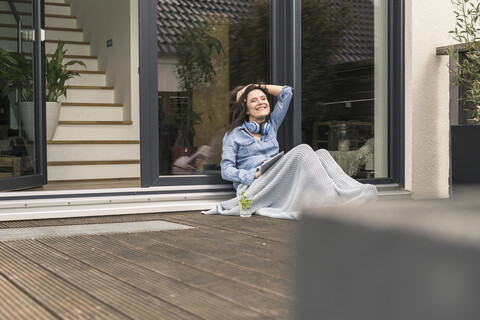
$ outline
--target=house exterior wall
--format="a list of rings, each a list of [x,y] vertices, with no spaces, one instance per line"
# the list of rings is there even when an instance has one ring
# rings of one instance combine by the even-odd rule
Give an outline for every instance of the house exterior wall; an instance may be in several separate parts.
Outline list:
[[[448,56],[436,56],[436,47],[449,45],[452,41],[447,32],[455,25],[452,6],[449,0],[424,0],[418,1],[406,0],[405,5],[405,170],[405,189],[412,191],[414,199],[441,198],[449,198],[449,85]]]

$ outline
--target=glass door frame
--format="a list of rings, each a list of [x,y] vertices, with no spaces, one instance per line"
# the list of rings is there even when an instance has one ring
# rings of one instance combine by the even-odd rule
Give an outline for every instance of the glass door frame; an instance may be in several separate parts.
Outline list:
[[[26,176],[22,176],[0,179],[0,190],[8,190],[21,189],[41,186],[47,183],[47,167],[46,144],[46,124],[45,89],[46,87],[44,73],[45,75],[45,43],[43,38],[45,27],[44,0],[33,0],[33,18],[34,38],[33,47],[34,52],[33,56],[34,76],[33,81],[34,95],[35,123],[35,166],[36,174]]]
[[[139,64],[140,94],[140,137],[141,187],[162,186],[207,185],[232,185],[217,176],[159,176],[158,98],[157,87],[158,80],[157,67],[157,8],[156,1],[139,0],[139,40],[140,60]],[[286,84],[292,86],[295,92],[293,100],[283,124],[279,129],[278,138],[281,149],[287,151],[301,142],[301,0],[286,0],[284,1],[271,1],[271,64],[272,68],[271,77],[273,84]],[[358,181],[376,184],[404,184],[404,15],[404,0],[388,0],[389,38],[388,42],[389,54],[388,70],[389,84],[388,94],[389,104],[389,177],[378,179],[363,179]]]
[[[361,183],[380,184],[395,184],[404,185],[405,150],[405,107],[404,98],[405,94],[404,85],[405,74],[404,61],[405,0],[383,0],[388,2],[388,123],[389,132],[388,141],[388,160],[389,172],[387,178],[358,179]],[[295,94],[292,104],[284,121],[283,129],[279,130],[279,143],[286,151],[301,143],[302,118],[301,107],[301,0],[287,0],[280,3],[273,2],[279,6],[273,8],[279,12],[272,17],[283,19],[277,22],[273,21],[273,29],[283,28],[283,35],[277,34],[278,39],[274,38],[280,45],[274,48],[282,48],[283,55],[277,55],[277,60],[273,59],[273,81],[280,83],[293,84]]]

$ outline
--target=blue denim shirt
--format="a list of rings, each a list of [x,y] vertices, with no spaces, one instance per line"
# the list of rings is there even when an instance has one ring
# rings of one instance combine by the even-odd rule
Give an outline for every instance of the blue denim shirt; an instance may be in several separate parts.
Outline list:
[[[234,188],[237,189],[239,184],[249,185],[253,184],[256,168],[264,162],[279,153],[279,145],[277,139],[277,132],[288,110],[289,104],[293,94],[292,88],[288,86],[284,86],[277,98],[277,102],[270,116],[269,122],[271,126],[268,135],[262,135],[260,140],[255,139],[246,128],[244,125],[238,127],[234,129],[229,133],[225,134],[223,141],[221,168],[222,178],[229,181],[233,181]]]

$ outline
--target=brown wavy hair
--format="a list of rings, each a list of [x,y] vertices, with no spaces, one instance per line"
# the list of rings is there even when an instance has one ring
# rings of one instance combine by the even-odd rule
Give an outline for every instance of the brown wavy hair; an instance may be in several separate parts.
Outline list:
[[[268,91],[263,83],[258,85],[249,85],[237,101],[236,97],[237,93],[245,86],[238,86],[230,92],[229,106],[230,110],[230,116],[231,124],[227,128],[227,133],[229,133],[237,127],[243,125],[244,121],[248,121],[247,108],[247,104],[246,100],[249,92],[256,90],[260,90],[267,95]],[[273,106],[270,106],[270,114],[273,110]],[[267,122],[269,119],[269,115],[266,120]]]

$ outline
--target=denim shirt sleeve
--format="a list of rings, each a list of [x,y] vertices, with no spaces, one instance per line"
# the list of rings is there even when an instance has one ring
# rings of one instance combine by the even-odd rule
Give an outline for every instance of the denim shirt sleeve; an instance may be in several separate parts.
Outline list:
[[[270,123],[274,126],[276,131],[277,131],[283,121],[288,110],[291,99],[293,95],[293,89],[289,86],[284,86],[281,91],[277,98],[277,103],[276,103],[273,111],[270,116]]]
[[[256,170],[256,167],[248,170],[244,169],[238,169],[236,162],[238,150],[238,146],[234,138],[234,134],[227,133],[223,140],[222,154],[221,167],[221,174],[223,179],[230,181],[247,185],[251,185],[253,183]]]

